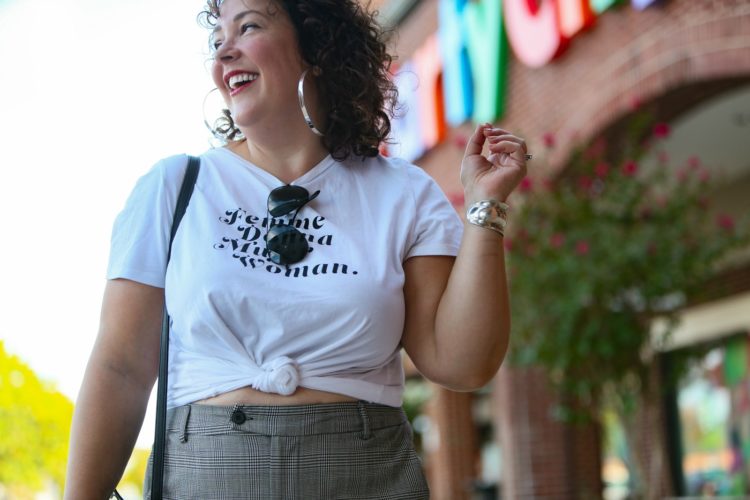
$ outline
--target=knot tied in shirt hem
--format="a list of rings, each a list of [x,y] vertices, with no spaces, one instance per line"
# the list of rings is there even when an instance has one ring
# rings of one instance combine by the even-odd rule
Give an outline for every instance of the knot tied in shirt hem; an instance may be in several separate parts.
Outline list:
[[[299,370],[295,361],[285,356],[282,356],[260,366],[262,373],[255,378],[252,383],[252,387],[257,390],[265,392],[275,393],[286,396],[293,394],[297,389],[300,379]]]

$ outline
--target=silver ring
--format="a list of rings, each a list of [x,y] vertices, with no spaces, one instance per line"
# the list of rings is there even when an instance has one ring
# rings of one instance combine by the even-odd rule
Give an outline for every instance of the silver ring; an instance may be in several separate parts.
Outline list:
[[[525,154],[524,157],[526,161],[532,160],[533,156],[532,154]]]

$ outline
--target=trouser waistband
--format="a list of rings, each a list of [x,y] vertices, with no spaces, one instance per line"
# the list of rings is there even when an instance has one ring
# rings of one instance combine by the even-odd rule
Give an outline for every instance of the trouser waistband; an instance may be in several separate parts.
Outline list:
[[[368,438],[372,430],[408,423],[406,415],[401,408],[360,401],[352,402],[284,406],[265,406],[247,405],[219,406],[192,404],[170,409],[167,413],[167,428],[169,432],[179,432],[181,441],[186,441],[189,434],[218,434],[230,432],[238,432],[277,436],[297,436],[332,433],[362,432],[364,438]]]

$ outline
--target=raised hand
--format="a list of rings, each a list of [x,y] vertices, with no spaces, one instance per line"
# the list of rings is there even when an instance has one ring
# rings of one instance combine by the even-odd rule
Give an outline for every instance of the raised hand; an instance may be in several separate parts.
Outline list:
[[[526,175],[526,163],[530,157],[527,153],[527,148],[524,140],[503,129],[493,128],[491,124],[487,123],[477,126],[467,145],[461,169],[461,181],[464,187],[466,204],[467,206],[477,201],[490,199],[503,202]],[[484,157],[482,153],[485,142],[488,142],[488,155]]]

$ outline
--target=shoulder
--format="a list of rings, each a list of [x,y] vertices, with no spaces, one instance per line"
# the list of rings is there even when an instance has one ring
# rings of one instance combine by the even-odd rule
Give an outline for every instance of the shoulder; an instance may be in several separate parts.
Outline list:
[[[160,171],[163,175],[170,176],[183,173],[186,168],[190,157],[197,157],[201,162],[201,164],[218,163],[226,162],[228,158],[225,148],[210,148],[198,154],[193,154],[183,153],[171,155],[160,159],[152,166],[152,170]]]
[[[422,168],[406,160],[396,157],[385,157],[379,155],[374,163],[383,171],[390,172],[403,183],[404,190],[418,198],[423,193],[427,191],[436,194],[442,195],[442,191],[435,180]]]
[[[371,158],[356,158],[347,162],[346,172],[356,172],[357,182],[362,190],[367,193],[367,198],[383,210],[389,207],[402,213],[416,214],[420,207],[429,207],[433,214],[439,211],[455,212],[445,194],[434,179],[422,168],[398,157],[387,157],[379,155]],[[403,207],[410,207],[410,210],[404,211]]]
[[[168,203],[172,202],[182,183],[187,167],[189,156],[185,154],[175,154],[158,160],[142,173],[131,190],[129,199],[131,204],[161,199]]]
[[[168,180],[180,178],[186,167],[188,159],[188,155],[184,154],[178,154],[166,157],[159,160],[150,167],[140,178],[139,184],[148,183],[163,183]]]
[[[401,181],[405,186],[409,185],[427,183],[433,182],[432,178],[421,168],[401,158],[378,155],[374,157],[365,158],[361,157],[351,158],[345,161],[346,166],[366,176],[374,177],[395,182]]]
[[[405,171],[414,168],[420,168],[403,159],[398,157],[391,157],[378,154],[377,156],[371,157],[354,157],[347,160],[351,166],[369,169],[382,170]]]
[[[180,184],[185,174],[190,157],[197,157],[200,161],[200,165],[202,168],[207,166],[221,163],[222,159],[222,154],[218,148],[213,148],[196,155],[190,155],[186,153],[175,154],[160,159],[154,164],[150,168],[143,177],[150,178],[155,182],[161,182],[168,187]]]

